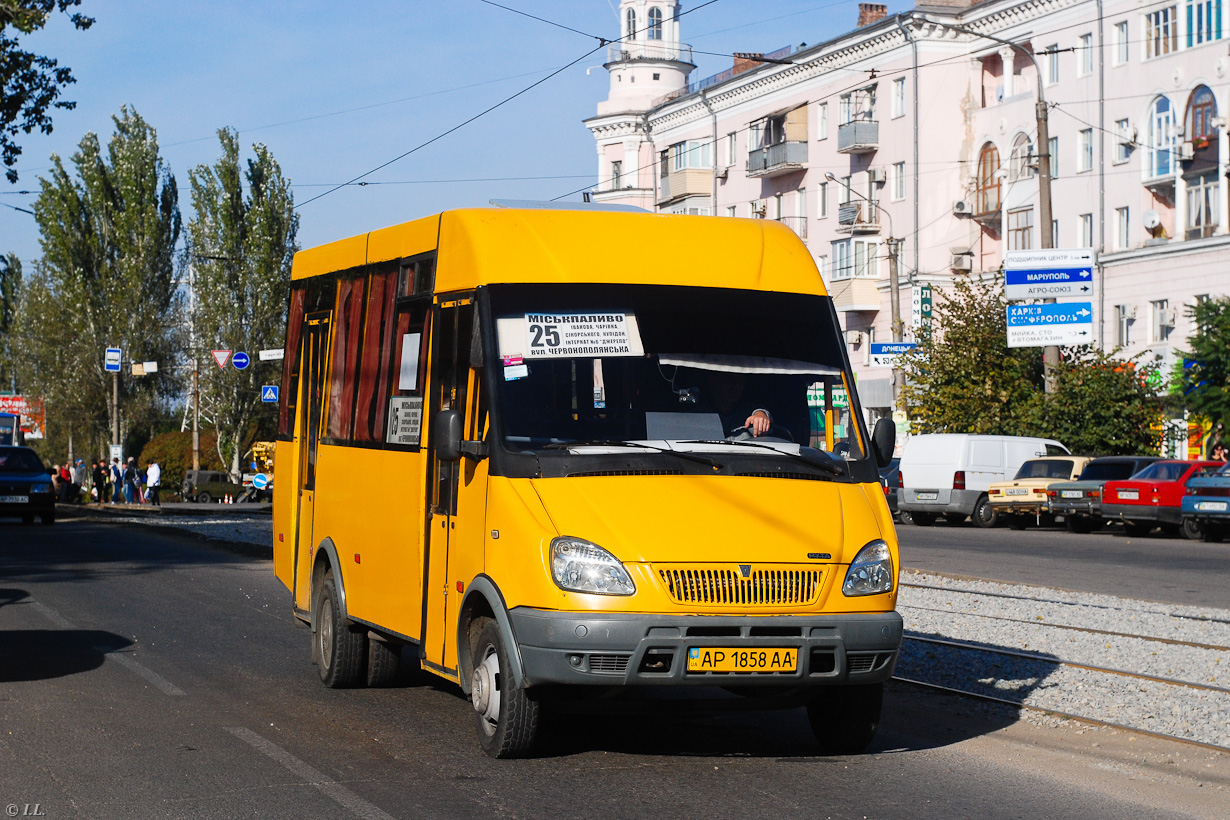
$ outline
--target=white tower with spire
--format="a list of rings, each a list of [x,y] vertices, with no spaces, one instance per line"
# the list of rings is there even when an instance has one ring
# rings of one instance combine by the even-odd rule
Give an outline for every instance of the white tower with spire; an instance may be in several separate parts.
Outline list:
[[[597,105],[597,116],[584,121],[596,138],[598,157],[598,184],[592,198],[596,201],[635,205],[654,211],[653,177],[656,167],[650,136],[645,130],[644,113],[664,98],[687,90],[688,75],[694,70],[691,47],[680,43],[680,0],[621,0],[618,11],[620,22],[620,40],[608,45],[605,65],[610,81],[608,98]]]

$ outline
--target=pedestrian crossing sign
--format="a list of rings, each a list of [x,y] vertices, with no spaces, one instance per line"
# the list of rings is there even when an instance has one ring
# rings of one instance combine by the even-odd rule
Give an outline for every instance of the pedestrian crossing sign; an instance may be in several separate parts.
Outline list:
[[[262,387],[261,397],[262,402],[269,403],[277,403],[279,400],[279,390],[278,386],[272,385],[266,385]]]

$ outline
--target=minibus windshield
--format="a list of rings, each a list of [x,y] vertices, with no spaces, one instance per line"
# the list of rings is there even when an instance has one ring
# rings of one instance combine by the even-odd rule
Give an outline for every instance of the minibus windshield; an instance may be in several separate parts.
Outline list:
[[[829,299],[823,296],[681,286],[555,284],[489,286],[490,310],[498,360],[494,364],[502,445],[517,452],[626,446],[677,451],[738,452],[815,456],[819,450],[834,460],[860,460],[869,452],[851,395],[852,380],[844,365],[844,350]]]

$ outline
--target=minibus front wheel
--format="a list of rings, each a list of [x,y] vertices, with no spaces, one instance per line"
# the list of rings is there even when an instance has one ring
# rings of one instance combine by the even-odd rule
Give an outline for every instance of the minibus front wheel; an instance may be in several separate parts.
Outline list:
[[[859,754],[872,742],[878,728],[882,706],[883,682],[877,683],[845,686],[823,687],[816,692],[807,708],[809,723],[816,738],[825,754]]]
[[[474,620],[470,630],[473,670],[471,681],[471,694],[480,744],[487,754],[495,758],[513,758],[527,756],[533,748],[539,731],[541,714],[540,704],[530,696],[526,689],[517,686],[512,676],[506,639],[494,619],[482,617]]]

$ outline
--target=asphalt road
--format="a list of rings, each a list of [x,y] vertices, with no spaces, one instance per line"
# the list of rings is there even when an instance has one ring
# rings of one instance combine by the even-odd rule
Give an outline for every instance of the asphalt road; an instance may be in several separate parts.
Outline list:
[[[1004,527],[983,530],[968,523],[954,526],[940,521],[929,527],[897,524],[903,568],[961,576],[1121,596],[1135,599],[1230,609],[1230,543],[1214,544],[1186,540],[1181,536],[1168,536],[1159,531],[1142,538],[1127,538],[1120,526],[1111,525],[1096,533],[1072,534],[1061,527],[1032,528],[1020,532]]]
[[[1221,817],[1230,779],[1228,757],[1176,744],[1069,725],[1050,727],[1017,722],[1013,714],[898,685],[888,691],[881,734],[866,756],[820,757],[800,711],[693,713],[677,701],[650,714],[623,714],[604,708],[556,718],[552,742],[542,757],[526,761],[495,761],[484,756],[475,740],[471,708],[455,687],[406,673],[392,689],[332,691],[321,686],[310,660],[308,635],[289,615],[289,598],[264,558],[245,557],[180,535],[83,520],[30,528],[0,520],[0,809],[7,816],[106,818],[468,818],[647,817],[1020,818]]]

